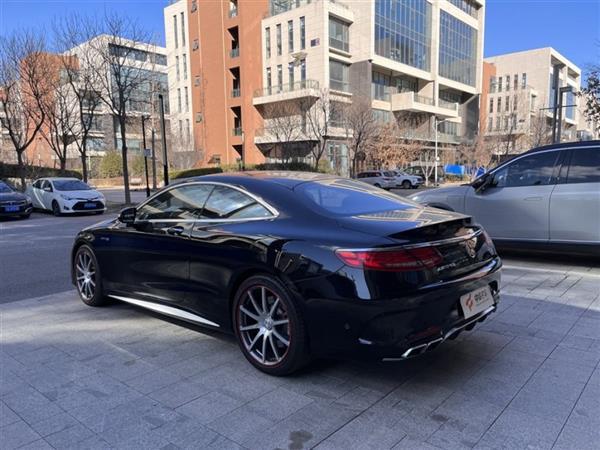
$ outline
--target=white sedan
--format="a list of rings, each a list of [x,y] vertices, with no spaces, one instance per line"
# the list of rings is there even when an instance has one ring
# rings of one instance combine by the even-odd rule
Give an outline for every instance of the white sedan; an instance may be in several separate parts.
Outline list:
[[[62,214],[78,213],[87,212],[101,214],[106,210],[106,201],[104,195],[87,184],[82,181],[75,178],[40,178],[27,188],[26,192],[31,198],[35,208],[52,211],[54,215],[58,216]]]

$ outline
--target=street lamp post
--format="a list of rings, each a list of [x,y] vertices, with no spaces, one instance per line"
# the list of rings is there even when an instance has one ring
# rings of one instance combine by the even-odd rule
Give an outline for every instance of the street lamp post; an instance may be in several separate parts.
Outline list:
[[[435,150],[434,173],[434,185],[437,186],[438,184],[438,161],[439,157],[438,156],[438,125],[447,121],[449,120],[447,119],[446,119],[439,121],[435,115],[434,117],[434,125],[435,131],[434,129],[435,137]]]
[[[144,158],[145,173],[146,183],[146,194],[148,198],[150,195],[149,179],[148,164],[148,158],[146,141],[145,124],[145,120],[149,118],[149,116],[141,115],[142,129],[143,146]]]

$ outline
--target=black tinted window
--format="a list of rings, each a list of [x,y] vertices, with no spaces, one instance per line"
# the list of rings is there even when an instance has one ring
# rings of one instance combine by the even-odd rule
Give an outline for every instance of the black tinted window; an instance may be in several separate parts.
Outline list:
[[[495,186],[500,187],[537,186],[550,184],[553,176],[555,165],[559,152],[556,151],[534,154],[519,159],[509,164],[503,168],[495,172],[494,176]]]
[[[408,207],[414,207],[410,203],[395,195],[361,182],[342,179],[335,179],[326,181],[300,184],[297,189],[300,195],[304,196],[311,204],[326,212],[346,216],[404,209]]]
[[[205,206],[202,215],[202,219],[240,219],[268,217],[272,215],[267,209],[253,198],[235,189],[226,186],[216,185]]]
[[[177,187],[164,192],[153,199],[149,202],[137,210],[136,217],[140,220],[154,220],[175,219],[188,220],[200,218],[202,209],[212,189],[212,185],[206,185],[202,184]]]
[[[567,177],[567,183],[587,183],[600,182],[600,148],[591,148],[587,149],[573,150]]]

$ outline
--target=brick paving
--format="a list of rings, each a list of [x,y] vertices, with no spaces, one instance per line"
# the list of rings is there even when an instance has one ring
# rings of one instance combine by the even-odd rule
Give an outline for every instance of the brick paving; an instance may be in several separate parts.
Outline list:
[[[481,449],[514,448],[597,449],[600,441],[600,272],[598,268],[547,270],[544,264],[525,263],[527,267],[505,268],[503,276],[503,291],[499,311],[487,321],[422,358],[391,364],[321,361],[297,376],[276,379],[259,373],[246,362],[232,338],[187,327],[124,304],[98,309],[83,306],[74,291],[1,305],[0,399],[0,449],[49,449],[124,449],[233,448],[266,449],[336,448],[369,449]]]

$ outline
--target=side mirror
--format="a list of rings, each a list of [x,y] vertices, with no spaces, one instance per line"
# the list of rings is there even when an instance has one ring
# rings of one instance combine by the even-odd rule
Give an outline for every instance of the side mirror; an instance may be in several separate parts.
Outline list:
[[[136,216],[136,208],[134,207],[130,207],[122,210],[120,212],[118,219],[120,222],[129,225],[134,224]]]
[[[488,187],[493,186],[494,180],[494,176],[490,173],[486,173],[472,183],[472,187],[474,188],[476,193],[480,193],[486,190]]]

